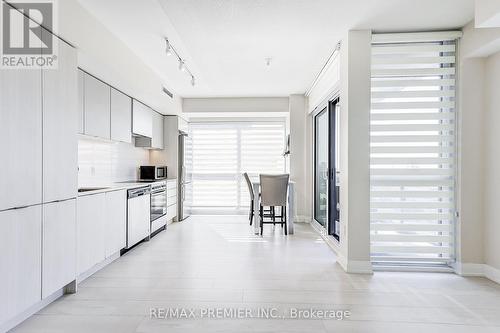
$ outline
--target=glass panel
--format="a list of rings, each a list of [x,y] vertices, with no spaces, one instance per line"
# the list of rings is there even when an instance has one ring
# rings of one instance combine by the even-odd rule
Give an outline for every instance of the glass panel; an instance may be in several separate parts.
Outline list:
[[[315,192],[314,217],[317,222],[326,227],[328,216],[328,179],[329,155],[328,151],[329,143],[329,124],[328,113],[325,109],[315,117]]]

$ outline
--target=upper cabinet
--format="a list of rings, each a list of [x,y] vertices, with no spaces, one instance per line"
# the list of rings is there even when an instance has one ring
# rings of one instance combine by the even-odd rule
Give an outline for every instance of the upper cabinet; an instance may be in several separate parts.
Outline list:
[[[110,121],[111,120],[110,113],[110,86],[90,75],[85,75],[84,82],[84,103],[85,123],[84,127],[86,135],[101,137],[101,138],[110,139],[111,126]]]
[[[136,100],[133,100],[133,110],[132,127],[132,131],[134,135],[152,138],[153,132],[153,112],[150,108]]]
[[[178,118],[178,130],[183,132],[188,133],[188,126],[189,126],[187,121],[180,117],[176,117]]]
[[[128,96],[117,90],[111,87],[111,139],[116,141],[120,141],[128,143],[132,143],[132,99]]]
[[[164,116],[152,110],[151,109],[152,119],[152,136],[150,137],[139,136],[135,138],[135,145],[138,147],[142,147],[152,149],[164,149]]]
[[[64,42],[59,40],[58,47],[58,69],[46,69],[42,70],[43,94],[43,202],[49,202],[68,199],[77,197],[77,167],[78,149],[77,137],[78,115],[78,100],[77,85],[78,79],[76,50]],[[50,34],[44,30],[44,34]]]
[[[78,100],[77,115],[77,127],[74,132],[78,133],[127,143],[132,143],[135,136],[135,146],[140,147],[158,149],[164,149],[164,141],[163,116],[147,106],[79,69],[77,81]]]
[[[42,200],[42,103],[41,69],[11,69],[9,70],[0,70],[0,150],[1,154],[0,173],[0,210],[36,204],[40,204]]]
[[[152,139],[151,148],[158,149],[163,149],[164,147],[164,116],[156,112],[153,112],[153,135]]]

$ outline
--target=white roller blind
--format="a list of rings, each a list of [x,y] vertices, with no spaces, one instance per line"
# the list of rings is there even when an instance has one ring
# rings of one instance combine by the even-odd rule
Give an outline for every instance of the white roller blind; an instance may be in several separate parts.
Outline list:
[[[285,169],[284,157],[285,123],[280,121],[243,121],[239,122],[190,122],[190,135],[192,139],[192,174],[193,178],[192,199],[193,211],[201,213],[247,213],[250,203],[248,189],[242,174],[247,171],[252,177],[256,177],[261,173],[284,173]]]
[[[456,42],[452,40],[413,42],[405,39],[402,33],[387,44],[387,38],[374,35],[372,49],[371,128],[371,157],[370,161],[371,179],[371,254],[373,263],[392,264],[448,264],[454,257],[455,185],[456,162],[455,143],[456,138],[455,121],[455,54]]]

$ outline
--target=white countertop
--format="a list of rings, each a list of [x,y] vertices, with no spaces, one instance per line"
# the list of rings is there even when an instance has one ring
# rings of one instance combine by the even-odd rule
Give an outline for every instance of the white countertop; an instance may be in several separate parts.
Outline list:
[[[149,186],[157,182],[146,183],[148,182],[119,182],[117,183],[104,184],[93,186],[85,186],[80,188],[96,188],[96,189],[78,193],[78,197],[114,191],[121,190],[125,190],[143,187]],[[175,178],[168,179],[158,180],[158,182],[166,182],[175,181]]]

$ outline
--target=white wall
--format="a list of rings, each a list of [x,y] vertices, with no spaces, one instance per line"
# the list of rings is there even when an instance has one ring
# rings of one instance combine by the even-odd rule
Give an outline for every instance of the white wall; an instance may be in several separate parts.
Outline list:
[[[289,110],[290,114],[289,118],[290,128],[290,156],[289,160],[290,170],[290,177],[295,181],[296,197],[296,214],[299,221],[305,221],[309,222],[311,219],[311,203],[312,193],[308,184],[308,178],[306,172],[309,161],[307,153],[307,126],[308,118],[306,110],[307,104],[307,100],[304,95],[291,95],[289,98]]]
[[[182,110],[185,113],[198,112],[265,112],[288,112],[289,104],[288,97],[243,97],[239,98],[187,98],[183,99]]]
[[[343,267],[349,272],[371,272],[370,254],[369,179],[370,138],[371,64],[371,31],[365,30],[349,31],[347,38],[342,44],[341,57],[341,93],[340,97],[341,147],[341,159],[340,163],[341,181],[341,195],[340,199],[341,211],[341,221],[344,243],[342,247],[345,252],[346,262]]]
[[[500,178],[497,171],[500,166],[497,144],[500,140],[500,119],[498,111],[500,107],[500,98],[498,91],[500,80],[500,29],[477,29],[472,22],[465,27],[460,49],[459,114],[459,170],[458,209],[460,214],[457,227],[458,250],[457,255],[457,272],[464,275],[483,275],[500,283],[500,224],[495,209],[500,199]]]
[[[500,82],[500,53],[497,53],[487,58],[485,64],[485,107],[484,130],[484,179],[485,177],[484,188],[484,258],[487,265],[496,269],[500,274],[500,218],[498,212],[498,207],[500,200],[500,151],[499,147],[500,139],[500,96],[499,92]]]
[[[340,90],[340,204],[341,208],[340,217],[341,226],[340,243],[336,248],[339,262],[347,272],[368,273],[372,271],[370,260],[370,242],[369,197],[369,126],[370,104],[371,48],[371,32],[367,30],[360,31],[349,31],[341,43],[340,52],[327,68],[327,72],[309,94],[308,112],[322,106],[330,97]],[[306,171],[308,178],[312,180],[312,153],[308,151],[311,157]],[[313,148],[312,126],[309,130],[307,146]]]
[[[78,141],[78,183],[79,187],[83,187],[106,186],[113,182],[128,181],[138,179],[138,175],[139,165],[149,165],[149,151],[142,148],[137,148],[132,144],[117,142],[106,141],[92,138],[86,138],[81,136]]]
[[[477,244],[483,244],[483,185],[484,178],[482,161],[484,149],[483,145],[484,119],[483,113],[484,105],[484,58],[464,58],[460,63],[459,105],[458,118],[459,123],[458,140],[459,149],[458,164],[458,208],[460,215],[457,221],[457,237],[459,241],[457,249],[457,261],[464,264],[477,263],[484,263],[483,248]]]
[[[327,99],[334,93],[339,90],[340,78],[340,59],[339,52],[335,52],[330,60],[326,65],[321,75],[318,79],[313,88],[308,95],[308,111],[311,112],[312,111]]]
[[[56,33],[63,38],[78,48],[78,65],[85,70],[123,91],[131,96],[140,100],[160,112],[166,114],[181,114],[181,99],[177,95],[173,100],[162,92],[162,86],[168,84],[160,79],[150,68],[115,36],[108,30],[76,0],[58,1],[59,15],[59,26]]]

